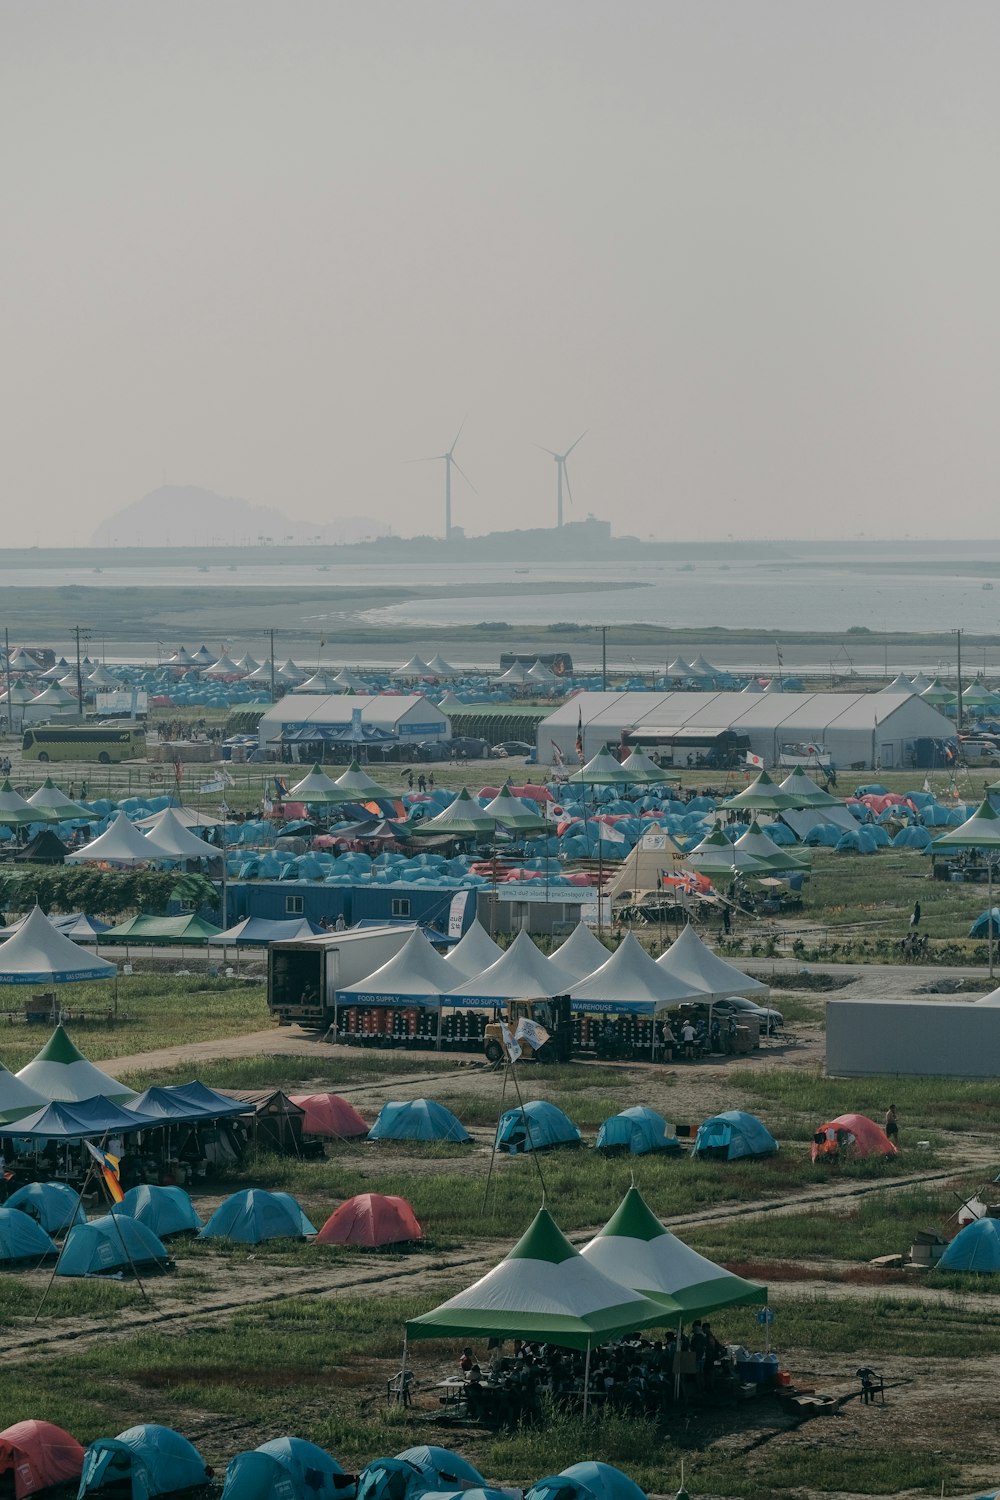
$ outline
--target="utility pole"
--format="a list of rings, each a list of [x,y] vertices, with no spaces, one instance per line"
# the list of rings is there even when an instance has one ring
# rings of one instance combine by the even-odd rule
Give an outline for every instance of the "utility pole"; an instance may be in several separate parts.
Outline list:
[[[957,689],[958,693],[957,708],[957,729],[960,734],[963,728],[962,678],[961,647],[962,632],[960,627],[956,630],[957,644]]]
[[[270,640],[270,694],[272,705],[275,701],[275,672],[274,649],[274,630],[272,627],[269,632]]]
[[[602,640],[602,691],[607,691],[607,632],[608,628],[605,624],[601,626]]]
[[[5,640],[5,655],[7,694],[7,721],[8,731],[13,733],[13,707],[11,689],[11,672],[10,665],[9,632],[5,626],[4,636]],[[23,709],[22,711],[22,728],[23,726]]]
[[[76,674],[78,709],[79,714],[82,719],[84,713],[83,698],[83,688],[81,662],[81,639],[89,639],[89,630],[77,624],[74,628],[76,650]]]

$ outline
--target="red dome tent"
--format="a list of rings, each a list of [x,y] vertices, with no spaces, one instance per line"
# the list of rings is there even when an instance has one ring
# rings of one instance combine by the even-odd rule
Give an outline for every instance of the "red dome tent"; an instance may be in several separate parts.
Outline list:
[[[879,1157],[890,1158],[898,1154],[896,1146],[876,1123],[867,1117],[854,1113],[842,1115],[820,1126],[813,1139],[811,1158],[813,1162],[837,1160],[841,1155],[855,1159]]]
[[[303,1134],[346,1139],[368,1136],[370,1126],[349,1103],[340,1096],[330,1093],[292,1094],[291,1101],[305,1111],[302,1127]]]
[[[0,1477],[13,1474],[13,1493],[18,1500],[54,1486],[79,1479],[85,1455],[83,1447],[64,1429],[44,1421],[26,1420],[15,1424],[0,1432]]]
[[[324,1224],[317,1237],[317,1243],[331,1244],[335,1243],[374,1247],[423,1239],[423,1232],[408,1201],[400,1197],[366,1193],[345,1201]]]

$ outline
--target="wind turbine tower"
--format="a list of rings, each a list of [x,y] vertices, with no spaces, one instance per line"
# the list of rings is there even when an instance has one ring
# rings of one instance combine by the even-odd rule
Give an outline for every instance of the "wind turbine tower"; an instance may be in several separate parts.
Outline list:
[[[445,541],[451,540],[452,535],[452,468],[456,469],[470,487],[474,494],[478,492],[455,458],[454,453],[464,425],[464,420],[450,448],[445,453],[430,456],[423,461],[445,461]]]
[[[564,484],[570,502],[572,505],[572,496],[567,467],[567,460],[569,456],[585,435],[586,430],[561,454],[542,445],[535,445],[548,454],[554,459],[557,467],[557,528],[563,528],[563,492]]]

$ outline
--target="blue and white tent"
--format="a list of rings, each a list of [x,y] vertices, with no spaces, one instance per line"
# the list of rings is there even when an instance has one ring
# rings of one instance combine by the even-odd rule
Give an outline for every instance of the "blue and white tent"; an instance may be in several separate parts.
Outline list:
[[[169,1256],[165,1247],[152,1231],[126,1214],[117,1210],[90,1222],[74,1226],[64,1244],[56,1272],[60,1276],[75,1277],[167,1267]]]
[[[160,1240],[181,1233],[199,1230],[204,1226],[188,1194],[180,1186],[164,1186],[141,1184],[125,1192],[119,1211],[130,1216],[153,1232]]]
[[[295,1437],[281,1437],[263,1444],[255,1450],[237,1454],[227,1466],[222,1500],[335,1500],[352,1500],[356,1484],[345,1476],[340,1466],[325,1450],[306,1440]]]
[[[47,1256],[57,1254],[57,1247],[49,1236],[33,1218],[15,1208],[0,1207],[0,1264],[29,1260],[37,1261]]]
[[[681,1146],[677,1136],[668,1133],[669,1127],[663,1117],[646,1106],[633,1106],[604,1121],[600,1128],[595,1145],[597,1150],[623,1150],[633,1154],[645,1154],[658,1151],[681,1151]]]
[[[367,1136],[368,1141],[391,1140],[444,1141],[467,1143],[472,1139],[454,1114],[449,1109],[431,1100],[418,1099],[410,1101],[386,1102]]]
[[[316,1231],[292,1195],[250,1189],[231,1194],[215,1211],[200,1233],[201,1239],[224,1238],[236,1243],[257,1244],[269,1239],[302,1238],[314,1235]]]
[[[582,1139],[580,1131],[558,1107],[546,1101],[533,1100],[520,1107],[507,1111],[500,1117],[496,1138],[496,1148],[515,1154],[563,1146],[578,1146]]]
[[[54,1182],[35,1182],[23,1186],[15,1191],[6,1201],[7,1209],[16,1209],[29,1216],[49,1235],[61,1236],[76,1224],[85,1224],[88,1218],[81,1204],[79,1194],[66,1184]]]
[[[115,1438],[96,1439],[86,1451],[77,1500],[109,1490],[117,1497],[127,1493],[131,1500],[154,1500],[154,1497],[202,1487],[209,1481],[209,1472],[201,1456],[190,1442],[172,1429],[153,1424],[144,1424],[127,1429]]]
[[[771,1155],[778,1151],[778,1144],[764,1125],[755,1115],[735,1110],[721,1113],[706,1120],[699,1129],[691,1152],[691,1158],[699,1156],[731,1161],[743,1158]]]

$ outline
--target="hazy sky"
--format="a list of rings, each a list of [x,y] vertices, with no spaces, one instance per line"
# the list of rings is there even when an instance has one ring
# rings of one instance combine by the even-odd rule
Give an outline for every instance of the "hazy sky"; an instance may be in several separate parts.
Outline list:
[[[196,483],[316,520],[369,512],[405,531],[442,529],[442,466],[406,462],[445,449],[469,413],[457,455],[480,495],[456,482],[454,520],[471,531],[554,522],[555,465],[533,443],[560,449],[589,428],[570,466],[578,517],[592,510],[624,530],[661,535],[996,535],[999,481],[1000,7],[993,1],[599,0],[0,0],[0,345],[4,539],[11,543],[86,540],[97,522],[163,481]]]

